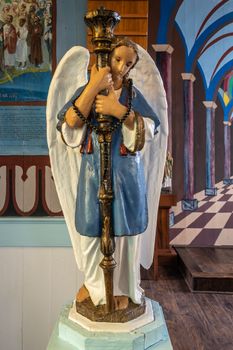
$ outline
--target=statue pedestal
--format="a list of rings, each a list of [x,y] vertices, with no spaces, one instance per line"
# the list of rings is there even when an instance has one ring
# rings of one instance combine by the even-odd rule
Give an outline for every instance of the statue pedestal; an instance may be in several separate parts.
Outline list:
[[[144,314],[137,319],[122,324],[113,323],[109,324],[98,322],[87,321],[87,325],[83,322],[78,324],[79,320],[75,319],[75,321],[71,320],[69,316],[73,319],[73,306],[71,305],[66,306],[62,311],[53,332],[48,345],[47,350],[120,350],[172,350],[172,347],[161,307],[157,302],[146,298],[147,304],[147,310],[145,314],[145,322],[143,322]],[[105,328],[108,324],[110,328]]]

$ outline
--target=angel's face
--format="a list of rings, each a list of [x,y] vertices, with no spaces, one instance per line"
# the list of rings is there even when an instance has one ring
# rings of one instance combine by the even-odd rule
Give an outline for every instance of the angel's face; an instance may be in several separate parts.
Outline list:
[[[112,54],[111,59],[111,68],[112,78],[114,82],[118,81],[122,81],[124,76],[127,74],[134,65],[136,61],[137,57],[135,52],[133,48],[131,47],[124,46],[120,46],[116,48],[115,48]]]

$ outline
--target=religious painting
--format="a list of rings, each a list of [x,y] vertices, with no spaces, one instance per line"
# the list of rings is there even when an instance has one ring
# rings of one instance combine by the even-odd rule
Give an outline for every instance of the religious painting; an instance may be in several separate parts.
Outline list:
[[[189,0],[181,1],[161,1],[156,2],[154,14],[150,17],[149,28],[155,23],[159,23],[155,39],[151,34],[149,43],[156,52],[156,61],[162,72],[168,96],[169,124],[170,129],[168,147],[173,159],[172,191],[177,196],[178,202],[171,212],[174,216],[170,222],[174,224],[170,229],[170,245],[175,246],[203,247],[210,246],[233,246],[233,240],[232,230],[233,224],[233,154],[232,150],[233,130],[233,60],[232,37],[233,30],[232,1],[202,1],[198,7],[196,1]]]
[[[52,75],[52,71],[55,64],[55,42],[54,38],[55,26],[54,10],[55,6],[55,0],[4,0],[0,2],[0,102],[23,102],[46,101],[48,90]]]

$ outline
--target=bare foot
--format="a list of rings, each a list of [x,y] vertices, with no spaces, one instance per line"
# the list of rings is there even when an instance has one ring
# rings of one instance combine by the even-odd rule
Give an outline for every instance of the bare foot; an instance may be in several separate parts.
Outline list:
[[[77,302],[81,302],[88,298],[89,297],[89,293],[84,284],[79,290],[76,295],[76,300]]]
[[[122,310],[127,308],[129,303],[129,298],[126,296],[115,296],[114,298],[115,306],[115,310]]]

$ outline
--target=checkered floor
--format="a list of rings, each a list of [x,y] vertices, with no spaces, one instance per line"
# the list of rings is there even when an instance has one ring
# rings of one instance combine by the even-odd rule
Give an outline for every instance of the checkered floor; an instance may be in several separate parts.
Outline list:
[[[205,196],[204,191],[198,193],[194,196],[198,201],[198,208],[194,211],[182,211],[181,202],[179,202],[173,209],[175,216],[175,224],[170,229],[170,244],[172,245],[199,246],[197,247],[206,246],[233,246],[233,185],[225,185],[221,182],[215,186],[218,188],[216,196]]]

